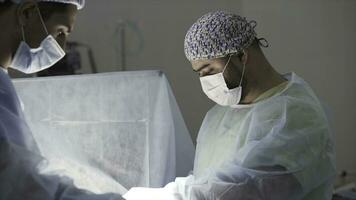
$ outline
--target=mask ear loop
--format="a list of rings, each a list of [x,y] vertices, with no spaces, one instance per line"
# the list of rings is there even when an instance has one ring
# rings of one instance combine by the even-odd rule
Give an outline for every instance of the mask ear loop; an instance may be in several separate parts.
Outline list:
[[[42,24],[47,35],[48,37],[49,33],[46,26],[40,11],[38,4],[36,4],[36,8],[38,12],[40,20]]]
[[[243,63],[243,69],[240,82],[239,84],[239,88],[241,86],[243,79],[245,73],[246,63]],[[245,50],[243,50],[243,54],[246,55]]]
[[[36,5],[36,9],[39,15],[40,20],[42,24],[47,35],[49,35],[48,31],[43,19],[39,8],[37,4]],[[26,41],[24,27],[24,25],[21,25],[21,28],[22,38],[25,43]]]
[[[231,59],[232,55],[229,55],[229,58],[226,64],[225,65],[223,70],[222,73],[223,74],[229,63]]]
[[[23,41],[26,42],[24,29],[24,25],[21,25],[21,29],[22,37]]]

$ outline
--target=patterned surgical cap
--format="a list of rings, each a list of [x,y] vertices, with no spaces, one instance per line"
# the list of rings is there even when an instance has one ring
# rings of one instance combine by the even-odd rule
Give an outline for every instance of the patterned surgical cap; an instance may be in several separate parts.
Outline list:
[[[230,54],[240,53],[243,49],[249,47],[255,39],[257,34],[254,29],[256,25],[255,21],[248,22],[246,19],[240,16],[222,11],[218,11],[209,13],[203,16],[194,23],[188,31],[185,38],[184,47],[185,55],[189,61],[196,60],[217,58],[224,57]]]

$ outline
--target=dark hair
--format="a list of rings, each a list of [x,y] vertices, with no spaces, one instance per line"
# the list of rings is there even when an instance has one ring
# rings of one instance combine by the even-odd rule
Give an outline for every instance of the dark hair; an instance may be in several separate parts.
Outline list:
[[[1,13],[5,10],[9,8],[9,7],[13,5],[13,2],[10,0],[5,0],[4,2],[0,3],[0,13]]]
[[[38,5],[42,16],[45,21],[50,18],[52,14],[57,13],[66,12],[70,4],[59,3],[55,2],[38,2]]]

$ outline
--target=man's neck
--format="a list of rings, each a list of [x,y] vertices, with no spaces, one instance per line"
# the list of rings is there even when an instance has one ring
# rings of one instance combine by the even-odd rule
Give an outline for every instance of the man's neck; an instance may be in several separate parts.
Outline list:
[[[249,104],[251,103],[261,95],[265,92],[272,88],[277,86],[286,81],[283,77],[282,75],[275,71],[271,65],[267,62],[266,62],[258,67],[262,70],[258,73],[255,73],[255,76],[250,78],[249,80],[246,80],[246,86],[242,88],[246,90],[243,94],[243,98],[241,102],[243,104]]]

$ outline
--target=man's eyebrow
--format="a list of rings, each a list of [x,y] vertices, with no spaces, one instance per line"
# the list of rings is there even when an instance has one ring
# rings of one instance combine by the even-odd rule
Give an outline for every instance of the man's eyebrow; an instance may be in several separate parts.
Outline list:
[[[205,68],[209,66],[211,64],[204,64],[204,65],[199,68],[200,69],[194,70],[192,71],[198,72]]]

